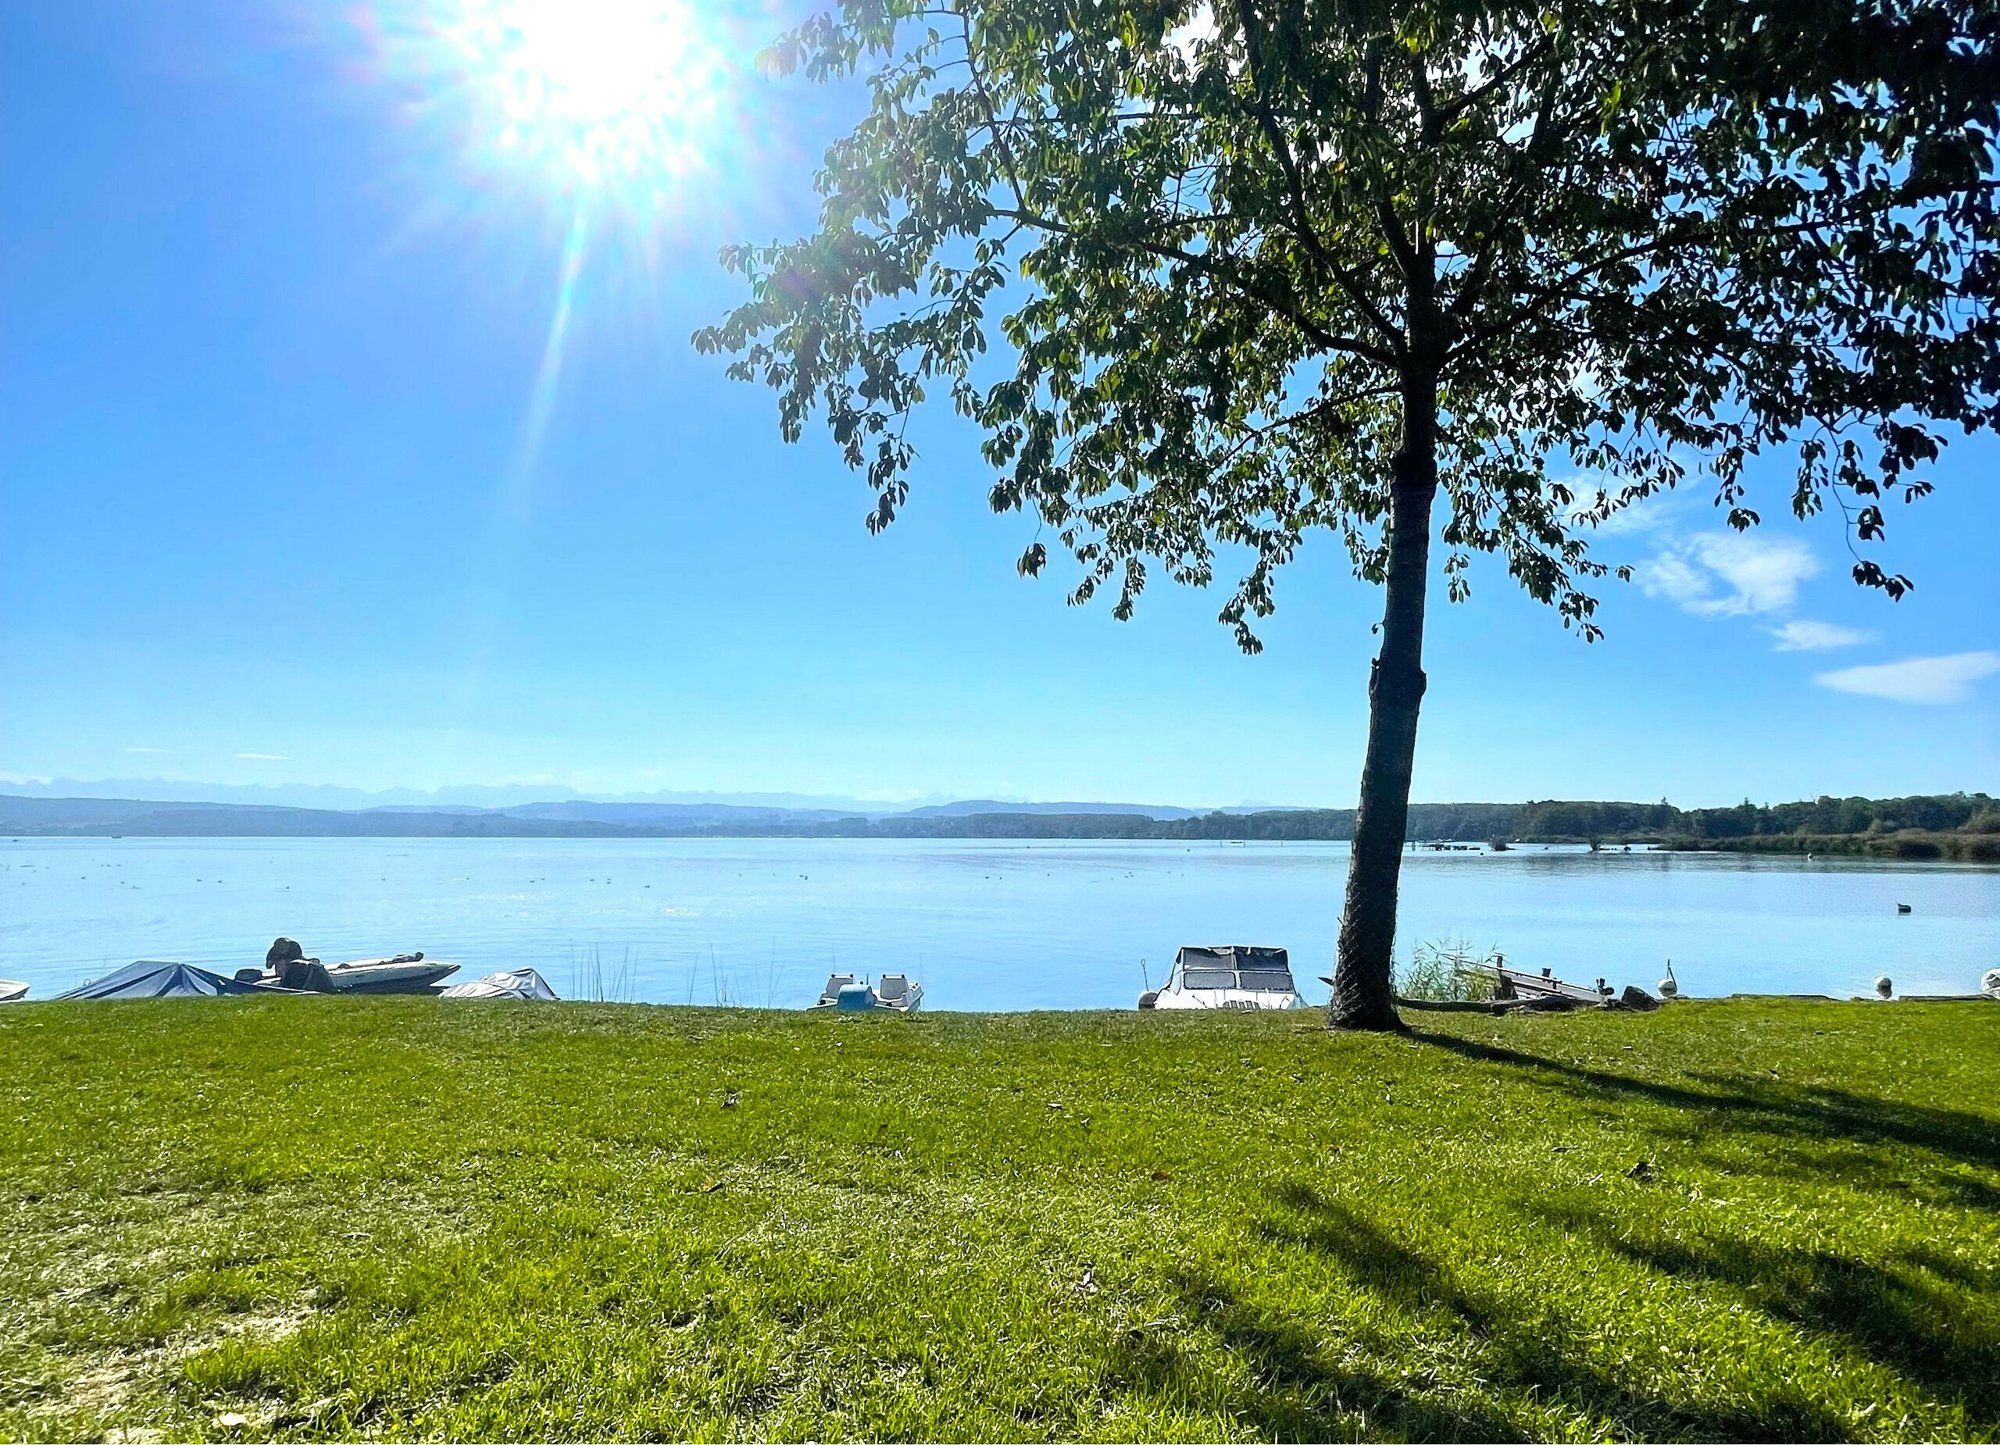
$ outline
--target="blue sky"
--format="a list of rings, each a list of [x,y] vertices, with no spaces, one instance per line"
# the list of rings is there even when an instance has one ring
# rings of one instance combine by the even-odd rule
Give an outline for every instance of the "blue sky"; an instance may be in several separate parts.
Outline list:
[[[796,233],[811,158],[833,133],[842,99],[744,79],[696,158],[640,213],[598,205],[578,238],[572,201],[537,168],[467,150],[461,115],[428,93],[358,9],[219,0],[69,2],[0,8],[0,777],[430,788],[479,782],[595,792],[785,791],[889,801],[947,796],[1349,804],[1355,794],[1377,594],[1354,580],[1330,539],[1289,570],[1261,657],[1243,658],[1213,616],[1224,597],[1154,588],[1131,624],[1065,606],[1061,576],[1023,582],[1012,567],[1034,524],[988,513],[975,436],[944,412],[918,422],[924,461],[909,509],[882,538],[861,528],[869,497],[820,435],[782,445],[768,393],[728,381],[687,339],[739,296],[713,259],[720,243]],[[1987,787],[2000,783],[2000,588],[1991,569],[2000,451],[1988,437],[1949,452],[1930,501],[1894,512],[1886,561],[1919,583],[1899,606],[1851,586],[1838,526],[1785,519],[1783,470],[1767,473],[1761,533],[1729,537],[1702,496],[1687,494],[1628,519],[1601,549],[1641,567],[1641,585],[1605,584],[1606,641],[1586,648],[1491,568],[1477,570],[1470,604],[1434,607],[1417,798],[1668,797],[1687,803]],[[568,246],[575,266],[558,346],[551,346]]]

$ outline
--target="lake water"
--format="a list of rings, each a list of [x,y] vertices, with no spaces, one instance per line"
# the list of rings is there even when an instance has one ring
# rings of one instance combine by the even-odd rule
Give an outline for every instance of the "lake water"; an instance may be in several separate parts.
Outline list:
[[[955,1009],[1132,1007],[1147,975],[1157,984],[1180,944],[1237,942],[1288,946],[1309,999],[1326,997],[1315,976],[1329,972],[1347,845],[1143,842],[780,840],[29,839],[0,843],[0,976],[28,982],[40,998],[139,958],[177,959],[224,972],[260,963],[274,935],[292,936],[325,960],[416,950],[464,965],[460,978],[534,965],[563,996],[793,1007],[809,1002],[832,967],[869,974],[907,969],[927,986],[926,1008]],[[1938,865],[1524,848],[1503,854],[1419,852],[1405,856],[1399,960],[1414,942],[1453,937],[1562,976],[1655,986],[1670,959],[1686,994],[1744,991],[1865,993],[1884,971],[1906,992],[1969,992],[2000,959],[2000,870]]]

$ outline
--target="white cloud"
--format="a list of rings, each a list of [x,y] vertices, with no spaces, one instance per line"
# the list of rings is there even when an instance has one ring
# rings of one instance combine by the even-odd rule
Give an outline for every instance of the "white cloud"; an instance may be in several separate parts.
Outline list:
[[[1658,494],[1615,508],[1600,520],[1585,524],[1585,514],[1615,494],[1611,488],[1600,486],[1596,480],[1587,476],[1571,476],[1559,480],[1572,491],[1573,498],[1565,513],[1565,520],[1572,527],[1588,525],[1589,530],[1599,537],[1630,536],[1653,531],[1662,524],[1668,499]]]
[[[1695,539],[1700,559],[1733,590],[1715,601],[1713,608],[1718,616],[1783,611],[1795,602],[1800,585],[1819,570],[1819,564],[1806,544],[1788,539],[1759,537],[1747,533],[1723,532]]]
[[[1710,598],[1712,581],[1697,565],[1679,556],[1663,552],[1639,569],[1638,578],[1641,588],[1650,596],[1665,598],[1692,610]]]
[[[1875,639],[1875,632],[1815,620],[1797,619],[1766,630],[1777,640],[1776,651],[1809,651],[1828,650],[1857,645]]]
[[[130,754],[159,755],[167,755],[170,751],[164,748],[145,746],[128,746],[120,749],[121,753]]]
[[[1187,22],[1167,34],[1166,43],[1181,52],[1183,58],[1191,62],[1196,45],[1212,41],[1219,35],[1219,28],[1210,5],[1204,3],[1193,9]]]
[[[238,752],[231,755],[233,758],[241,760],[274,762],[291,760],[290,756],[252,752]]]
[[[1670,545],[1637,570],[1640,584],[1648,595],[1668,599],[1694,615],[1712,617],[1764,614],[1787,611],[1795,602],[1802,582],[1819,572],[1819,564],[1808,546],[1799,541],[1731,531],[1701,534]]]
[[[1947,704],[1968,699],[1974,682],[2000,672],[2000,652],[1976,651],[1926,658],[1912,658],[1893,663],[1855,667],[1817,674],[1815,683],[1835,690],[1914,704]]]

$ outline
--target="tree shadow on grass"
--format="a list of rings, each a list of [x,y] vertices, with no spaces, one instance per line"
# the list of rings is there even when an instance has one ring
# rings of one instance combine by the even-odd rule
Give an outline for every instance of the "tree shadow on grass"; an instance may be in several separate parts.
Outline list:
[[[1354,1211],[1300,1182],[1280,1188],[1274,1197],[1289,1213],[1261,1225],[1263,1236],[1335,1259],[1358,1283],[1409,1313],[1446,1316],[1464,1342],[1464,1353],[1477,1377],[1493,1387],[1579,1408],[1617,1437],[1732,1440],[1841,1439],[1852,1433],[1847,1423],[1815,1402],[1794,1394],[1768,1396],[1753,1407],[1724,1408],[1670,1399],[1621,1380],[1591,1362],[1592,1345],[1552,1312],[1530,1314],[1465,1288],[1448,1268]],[[1230,1329],[1227,1308],[1210,1316],[1228,1345],[1284,1364],[1298,1328]],[[1523,1427],[1495,1404],[1458,1414],[1459,1432],[1490,1439],[1522,1439]],[[1398,1428],[1419,1439],[1435,1435],[1414,1413],[1391,1417]]]
[[[1777,1137],[1811,1140],[1843,1139],[1863,1144],[1892,1143],[1929,1152],[1980,1169],[2000,1169],[2000,1129],[1993,1120],[1968,1111],[1902,1103],[1824,1086],[1791,1084],[1772,1078],[1708,1073],[1690,1076],[1699,1086],[1632,1077],[1447,1034],[1413,1030],[1411,1038],[1475,1060],[1523,1069],[1536,1081],[1593,1101],[1636,1099],[1721,1118],[1734,1129]],[[1962,1180],[1989,1200],[1997,1193],[1986,1181]]]
[[[1170,1277],[1180,1304],[1215,1342],[1245,1365],[1254,1383],[1225,1402],[1232,1418],[1248,1425],[1257,1437],[1275,1440],[1377,1439],[1519,1441],[1532,1438],[1495,1403],[1431,1399],[1385,1372],[1356,1367],[1340,1359],[1336,1340],[1313,1318],[1250,1302],[1214,1272],[1183,1268]],[[1185,1399],[1190,1361],[1176,1339],[1136,1334],[1114,1385]]]
[[[2000,1326],[1991,1307],[1996,1287],[1955,1266],[1942,1271],[1950,1285],[1925,1276],[1934,1270],[1933,1257],[1917,1249],[1902,1263],[1877,1264],[1814,1249],[1792,1248],[1744,1238],[1676,1238],[1656,1230],[1644,1237],[1632,1237],[1601,1217],[1576,1209],[1543,1209],[1544,1218],[1626,1258],[1668,1275],[1729,1285],[1763,1313],[1893,1370],[1939,1399],[1961,1405],[1971,1423],[1988,1430],[2000,1424]]]

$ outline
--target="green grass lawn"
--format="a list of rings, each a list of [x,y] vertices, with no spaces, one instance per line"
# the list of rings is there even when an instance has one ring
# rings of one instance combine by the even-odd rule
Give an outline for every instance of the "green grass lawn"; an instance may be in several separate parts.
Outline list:
[[[640,1007],[277,998],[10,1006],[0,1017],[0,1435],[493,1437],[1676,1438],[1993,1438],[2000,1427],[2000,1005],[1683,1003],[1661,1012],[1511,1019],[1424,1013],[1412,1038],[1328,1036],[1315,1016],[1061,1015],[858,1018]]]

